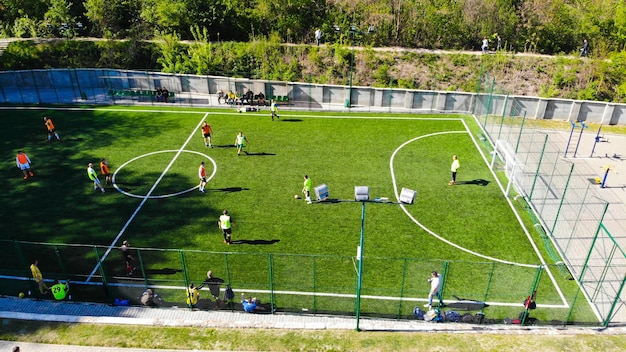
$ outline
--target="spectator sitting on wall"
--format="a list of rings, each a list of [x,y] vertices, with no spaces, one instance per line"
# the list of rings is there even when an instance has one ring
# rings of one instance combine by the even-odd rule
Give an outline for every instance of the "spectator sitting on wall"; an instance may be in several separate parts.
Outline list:
[[[229,90],[227,97],[226,103],[227,102],[229,104],[234,104],[235,100],[235,93],[231,90]]]
[[[247,104],[252,105],[254,97],[254,93],[250,90],[248,89],[245,94],[244,97],[245,100]]]
[[[224,93],[220,88],[220,91],[219,89],[217,93],[218,99],[218,104],[221,104],[221,100],[224,99]]]
[[[257,105],[261,105],[265,106],[266,102],[265,95],[264,96],[263,92],[259,92],[258,97]]]
[[[167,88],[163,87],[162,92],[163,90],[163,100],[166,104],[168,102],[169,98],[169,90],[168,92]]]
[[[159,86],[156,90],[156,93],[155,98],[157,102],[159,102],[163,101],[163,92],[161,88]]]

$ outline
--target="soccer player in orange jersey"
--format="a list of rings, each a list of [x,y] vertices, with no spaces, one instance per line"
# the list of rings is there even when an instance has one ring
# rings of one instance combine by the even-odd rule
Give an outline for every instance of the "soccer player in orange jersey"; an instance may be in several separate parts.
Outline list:
[[[199,191],[203,193],[206,193],[205,188],[206,182],[207,184],[206,175],[206,171],[205,164],[206,163],[202,162],[201,163],[198,170],[198,175],[200,179]]]
[[[53,121],[49,118],[44,116],[43,120],[48,132],[47,139],[49,143],[52,139],[53,134],[57,140],[60,141],[60,137],[58,133],[56,132],[55,127]]]
[[[211,141],[211,137],[212,129],[209,123],[205,121],[202,127],[202,133],[205,144],[205,146],[212,148],[213,148]]]
[[[108,161],[107,163],[106,159],[102,158],[100,164],[101,175],[105,176],[105,182],[107,185],[111,185],[112,183],[112,177],[110,173],[110,170],[108,166]]]
[[[29,175],[30,177],[34,176],[34,174],[31,168],[31,161],[27,155],[22,151],[21,150],[17,152],[16,160],[16,164],[18,168],[22,171],[24,175],[24,179],[27,179]]]

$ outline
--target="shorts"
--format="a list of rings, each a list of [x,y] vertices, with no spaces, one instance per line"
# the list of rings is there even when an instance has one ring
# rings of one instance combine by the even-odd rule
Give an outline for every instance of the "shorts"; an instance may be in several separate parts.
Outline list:
[[[231,235],[232,231],[232,228],[227,228],[229,229],[222,229],[224,235]]]
[[[25,164],[20,164],[20,170],[26,170],[31,168],[29,163],[23,163]]]
[[[203,134],[204,138],[210,138],[211,137],[211,133],[207,133]]]
[[[55,133],[55,129],[50,129],[49,128],[48,133]]]
[[[100,184],[101,183],[99,179],[97,178],[93,180],[94,184]]]
[[[200,178],[201,182],[206,183],[207,182],[206,177],[202,177]]]

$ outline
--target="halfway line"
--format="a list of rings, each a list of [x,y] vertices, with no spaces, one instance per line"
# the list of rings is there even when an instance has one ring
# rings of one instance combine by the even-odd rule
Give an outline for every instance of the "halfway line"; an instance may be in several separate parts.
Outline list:
[[[112,249],[141,209],[158,185],[162,179],[169,170],[173,164],[183,151],[207,117],[209,113],[205,113],[205,114],[196,127],[185,142],[178,151],[151,188],[122,228],[95,267],[87,278],[86,282],[90,281],[100,267],[102,262],[108,255]]]

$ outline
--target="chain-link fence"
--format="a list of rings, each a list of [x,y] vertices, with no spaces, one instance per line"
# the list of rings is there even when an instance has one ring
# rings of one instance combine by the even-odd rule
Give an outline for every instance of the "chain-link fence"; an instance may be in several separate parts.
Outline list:
[[[192,282],[197,286],[202,283],[209,269],[223,281],[219,304],[206,290],[202,290],[198,309],[241,309],[239,297],[243,294],[256,297],[269,312],[279,311],[306,314],[325,314],[354,315],[357,284],[357,258],[338,256],[210,252],[194,250],[169,250],[145,248],[131,248],[133,272],[128,276],[125,259],[119,249],[100,246],[1,241],[3,260],[0,264],[0,294],[16,296],[20,291],[35,298],[50,298],[40,294],[28,268],[36,258],[47,285],[58,279],[70,279],[70,293],[76,301],[112,303],[126,301],[130,304],[139,305],[142,292],[150,287],[158,294],[160,306],[186,306],[186,289]],[[413,319],[414,307],[426,304],[430,286],[427,280],[434,269],[443,275],[442,295],[447,309],[466,313],[478,313],[485,317],[485,322],[501,323],[506,317],[517,317],[524,309],[523,300],[539,287],[543,293],[542,301],[549,305],[563,305],[553,285],[538,280],[543,267],[519,266],[494,262],[445,261],[410,258],[381,258],[364,256],[363,261],[363,278],[360,309],[363,316],[382,317],[398,319]],[[235,298],[232,302],[224,301],[223,296],[227,284],[234,290]],[[381,280],[381,271],[391,276]]]
[[[474,111],[483,131],[480,138],[488,142],[485,148],[492,153],[492,168],[505,176],[502,180],[506,185],[507,195],[516,198],[527,207],[535,223],[535,227],[543,239],[547,251],[562,273],[577,279],[583,296],[594,304],[598,317],[604,324],[626,322],[624,285],[626,281],[626,257],[623,250],[626,239],[621,235],[626,217],[623,201],[614,203],[608,193],[601,193],[596,172],[577,159],[570,157],[576,153],[568,153],[574,143],[577,149],[585,137],[592,143],[598,143],[592,135],[584,137],[585,124],[573,120],[569,131],[543,127],[537,120],[527,118],[527,111],[519,100],[511,97],[497,85],[496,79],[485,73],[481,79],[477,102]]]

